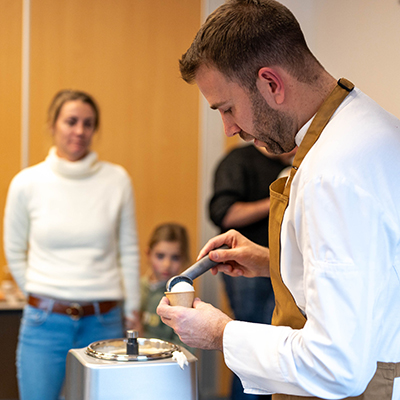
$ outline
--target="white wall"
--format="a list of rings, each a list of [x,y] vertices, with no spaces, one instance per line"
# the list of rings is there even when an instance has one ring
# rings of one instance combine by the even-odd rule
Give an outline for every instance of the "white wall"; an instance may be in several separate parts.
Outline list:
[[[294,14],[298,19],[302,27],[309,45],[313,52],[328,71],[337,78],[346,77],[362,90],[390,112],[400,117],[400,0],[281,0]]]

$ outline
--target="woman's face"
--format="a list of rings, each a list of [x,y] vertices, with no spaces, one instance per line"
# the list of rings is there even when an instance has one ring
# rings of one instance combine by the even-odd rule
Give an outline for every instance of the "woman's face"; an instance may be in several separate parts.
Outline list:
[[[64,158],[70,161],[76,161],[81,159],[89,153],[92,138],[95,132],[95,121],[96,117],[93,109],[90,105],[79,100],[74,100],[64,103],[52,128],[53,140],[59,157]]]
[[[148,251],[148,256],[149,262],[152,268],[154,278],[156,282],[166,281],[180,272],[183,266],[183,258],[182,256],[179,242],[160,241],[150,249]]]

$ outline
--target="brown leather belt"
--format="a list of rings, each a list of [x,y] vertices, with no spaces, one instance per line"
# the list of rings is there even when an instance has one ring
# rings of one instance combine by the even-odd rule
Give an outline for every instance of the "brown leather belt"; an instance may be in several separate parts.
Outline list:
[[[69,316],[74,320],[78,320],[82,317],[93,315],[96,313],[97,305],[100,313],[103,314],[108,312],[121,303],[117,301],[104,301],[88,303],[89,302],[70,302],[57,300],[42,296],[28,295],[28,304],[36,308],[50,311],[61,314],[65,314]]]

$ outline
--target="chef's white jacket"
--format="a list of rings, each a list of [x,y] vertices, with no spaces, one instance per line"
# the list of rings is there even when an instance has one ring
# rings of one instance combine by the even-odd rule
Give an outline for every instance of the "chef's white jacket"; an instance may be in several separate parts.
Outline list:
[[[240,377],[247,393],[280,393],[335,399],[361,395],[375,372],[377,362],[400,362],[400,121],[380,107],[358,89],[354,89],[339,107],[315,144],[303,161],[292,183],[290,199],[283,221],[281,235],[281,269],[283,280],[307,319],[304,329],[296,330],[289,328],[233,321],[226,326],[223,339],[224,355],[227,366]],[[297,134],[295,143],[300,144],[311,122],[310,120]],[[396,379],[392,399],[400,399],[400,379]]]

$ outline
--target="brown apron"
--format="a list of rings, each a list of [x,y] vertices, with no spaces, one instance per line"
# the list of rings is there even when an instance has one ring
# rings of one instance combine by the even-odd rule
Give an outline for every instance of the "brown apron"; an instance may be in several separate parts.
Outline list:
[[[288,204],[291,184],[296,172],[307,153],[317,140],[333,114],[349,93],[355,87],[352,83],[342,77],[332,92],[324,102],[318,111],[297,151],[289,177],[281,178],[271,184],[270,191],[271,202],[269,222],[270,272],[276,303],[272,320],[272,325],[289,326],[295,329],[302,329],[307,319],[298,308],[292,295],[283,282],[280,270],[280,242],[281,226],[284,214]],[[400,363],[385,363],[377,362],[377,371],[363,394],[349,399],[366,400],[391,400],[394,378],[400,376]],[[307,397],[279,394],[274,394],[273,400],[298,400],[317,399],[316,397]]]

